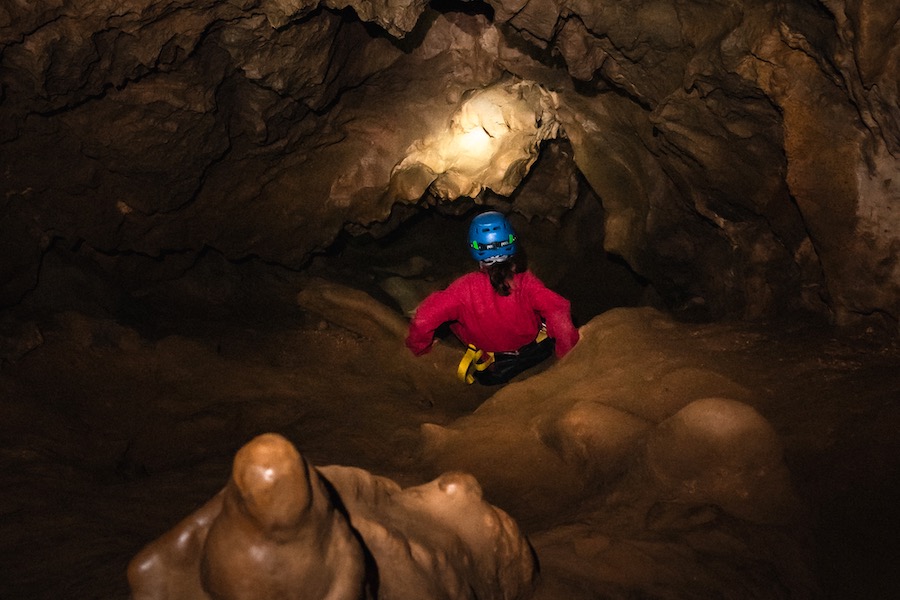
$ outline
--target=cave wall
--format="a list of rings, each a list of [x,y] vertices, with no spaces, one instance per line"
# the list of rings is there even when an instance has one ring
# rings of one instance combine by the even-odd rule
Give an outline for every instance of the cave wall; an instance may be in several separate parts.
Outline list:
[[[414,145],[447,123],[469,91],[512,80],[535,82],[551,96],[560,135],[571,145],[574,165],[602,202],[605,249],[623,257],[674,309],[692,307],[711,317],[763,318],[802,309],[847,325],[872,317],[896,332],[900,303],[898,186],[900,5],[865,0],[620,2],[491,0],[487,2],[256,0],[126,3],[47,0],[0,7],[0,278],[0,306],[12,306],[37,286],[45,253],[60,243],[104,257],[100,266],[132,290],[147,277],[134,261],[165,265],[169,258],[212,250],[233,261],[252,257],[298,269],[345,230],[371,231],[417,199],[398,194],[392,175]],[[572,205],[571,187],[524,176],[509,208],[552,220]],[[488,191],[475,202],[504,203]],[[453,202],[425,193],[424,204]]]

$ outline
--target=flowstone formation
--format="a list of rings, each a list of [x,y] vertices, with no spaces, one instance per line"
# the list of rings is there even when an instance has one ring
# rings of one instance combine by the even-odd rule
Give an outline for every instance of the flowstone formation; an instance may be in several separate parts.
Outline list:
[[[0,208],[0,306],[15,306],[40,285],[76,286],[42,265],[51,254],[74,254],[84,267],[104,274],[127,301],[143,297],[154,283],[179,278],[202,252],[299,269],[343,232],[384,234],[397,228],[419,205],[464,210],[474,201],[517,212],[519,197],[546,197],[538,217],[550,217],[572,205],[566,190],[527,176],[551,138],[558,140],[572,159],[556,180],[582,177],[602,203],[605,246],[651,284],[668,308],[702,318],[735,317],[759,319],[794,311],[823,316],[838,324],[871,323],[896,333],[900,307],[898,156],[900,152],[900,38],[896,29],[900,7],[871,0],[621,2],[487,0],[482,2],[256,0],[119,4],[47,0],[0,8],[0,136],[2,204]],[[492,156],[486,182],[421,158],[422,150],[459,122],[466,100],[496,86],[528,87],[527,105],[541,97],[531,133],[514,155]],[[434,147],[442,163],[472,158]],[[471,134],[498,141],[489,125]],[[500,109],[504,127],[521,121]]]
[[[276,434],[263,434],[250,441],[236,454],[231,478],[224,490],[158,540],[149,544],[129,564],[129,580],[134,600],[215,598],[231,600],[270,598],[360,600],[365,598],[523,600],[532,594],[536,567],[530,546],[507,514],[483,501],[480,486],[470,474],[448,473],[428,484],[402,489],[394,482],[357,468],[333,466],[316,468],[309,464],[286,438]]]
[[[277,435],[262,435],[250,441],[236,453],[231,477],[225,489],[157,541],[153,542],[134,558],[129,566],[129,581],[134,599],[216,598],[245,599],[268,597],[356,599],[365,597],[365,556],[361,545],[342,514],[337,510],[324,482],[286,439]]]
[[[542,580],[536,598],[719,597],[813,598],[822,592],[815,577],[810,520],[792,482],[781,437],[755,406],[761,405],[760,391],[747,388],[722,373],[723,362],[714,369],[701,367],[705,356],[724,355],[731,350],[704,346],[704,340],[654,310],[610,310],[581,328],[582,339],[572,352],[545,371],[504,387],[472,413],[446,426],[423,424],[423,456],[436,470],[459,469],[473,473],[485,485],[485,493],[510,511],[528,531],[541,565]],[[550,521],[555,526],[541,530],[539,524]]]
[[[334,484],[355,528],[380,552],[399,558],[397,576],[453,590],[453,582],[475,576],[475,564],[524,574],[528,562],[502,561],[486,531],[508,527],[497,507],[513,518],[533,547],[541,572],[533,597],[546,600],[648,597],[895,598],[900,587],[895,571],[900,413],[899,349],[874,345],[871,338],[843,338],[798,322],[769,328],[745,323],[683,323],[648,307],[611,309],[582,326],[580,344],[562,360],[553,359],[502,389],[461,384],[454,373],[464,348],[445,337],[428,356],[416,359],[404,349],[401,313],[358,290],[320,280],[290,287],[301,314],[264,313],[261,321],[193,320],[182,330],[137,330],[113,321],[75,313],[57,314],[13,333],[21,343],[5,347],[0,377],[2,419],[0,556],[7,567],[0,588],[2,598],[127,597],[126,564],[150,541],[161,537],[139,561],[138,573],[169,573],[137,584],[152,594],[165,585],[203,585],[195,566],[205,525],[224,514],[222,490],[239,447],[263,432],[277,432],[294,441],[309,465],[349,465],[307,469],[310,491],[320,490],[312,474]],[[452,525],[455,539],[471,542],[477,561],[440,569],[412,560],[435,549],[423,539]],[[337,507],[314,502],[300,513],[317,517],[304,523],[355,556]],[[238,525],[258,513],[269,525],[243,530],[266,552],[294,513],[288,501],[277,519],[254,507]],[[442,285],[422,274],[420,261],[398,261],[391,272],[411,284],[404,296],[415,297],[422,284]],[[310,585],[329,567],[359,582],[355,566],[322,555]],[[295,459],[284,482],[304,479]],[[241,506],[236,480],[228,492],[232,506]],[[237,555],[247,549],[237,540],[228,546]],[[253,477],[242,477],[244,489],[254,489]]]

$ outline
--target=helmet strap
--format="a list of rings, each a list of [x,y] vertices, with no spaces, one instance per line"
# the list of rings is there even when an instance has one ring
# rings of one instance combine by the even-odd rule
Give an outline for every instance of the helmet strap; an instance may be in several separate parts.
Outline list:
[[[509,255],[499,255],[497,256],[489,257],[478,262],[482,265],[488,266],[490,265],[507,261],[512,257]]]

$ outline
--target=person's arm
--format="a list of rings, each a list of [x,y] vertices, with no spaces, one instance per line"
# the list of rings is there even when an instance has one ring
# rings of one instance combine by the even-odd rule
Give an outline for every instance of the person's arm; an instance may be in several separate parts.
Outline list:
[[[405,345],[417,356],[423,355],[431,349],[436,329],[446,322],[456,320],[458,316],[459,299],[451,287],[445,290],[435,292],[425,298],[417,308],[411,320]]]
[[[560,295],[546,287],[537,277],[529,273],[530,277],[528,282],[531,300],[534,308],[545,322],[548,336],[555,339],[555,353],[557,357],[561,358],[575,346],[579,339],[579,332],[572,322],[570,302]]]

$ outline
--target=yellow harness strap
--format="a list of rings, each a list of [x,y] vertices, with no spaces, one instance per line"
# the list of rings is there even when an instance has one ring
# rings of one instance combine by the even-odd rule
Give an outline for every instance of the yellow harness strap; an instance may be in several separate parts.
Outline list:
[[[457,377],[463,382],[469,384],[474,383],[474,377],[473,373],[476,371],[482,371],[489,367],[494,361],[494,356],[493,352],[485,352],[477,348],[473,345],[469,344],[466,351],[459,364],[457,372]]]
[[[470,384],[474,383],[474,371],[484,371],[495,361],[494,352],[485,352],[477,348],[473,344],[468,344],[467,349],[458,365],[457,376],[459,380],[465,383]],[[542,326],[535,339],[535,343],[539,343],[548,338],[545,326]]]

